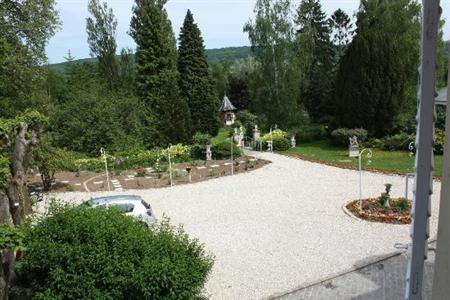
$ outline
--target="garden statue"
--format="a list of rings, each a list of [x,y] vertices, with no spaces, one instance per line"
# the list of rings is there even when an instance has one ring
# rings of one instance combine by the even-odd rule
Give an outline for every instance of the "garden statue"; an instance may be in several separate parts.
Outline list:
[[[359,145],[358,140],[356,136],[352,136],[354,137],[349,138],[350,143],[349,148],[349,157],[358,157],[359,155]]]
[[[257,125],[255,125],[255,127],[253,131],[253,138],[254,142],[258,142],[260,139],[260,132]]]
[[[236,127],[235,129],[234,127],[233,140],[236,144],[240,144],[240,136],[238,132],[238,128]]]
[[[206,145],[206,160],[208,161],[212,160],[212,151],[211,149],[212,145]]]
[[[243,143],[245,142],[244,127],[241,126],[240,128],[239,139],[239,146],[242,148],[244,148],[245,144]]]
[[[267,149],[269,152],[273,152],[273,141],[267,141]]]
[[[294,148],[296,147],[296,140],[295,135],[294,133],[291,137],[291,147]]]

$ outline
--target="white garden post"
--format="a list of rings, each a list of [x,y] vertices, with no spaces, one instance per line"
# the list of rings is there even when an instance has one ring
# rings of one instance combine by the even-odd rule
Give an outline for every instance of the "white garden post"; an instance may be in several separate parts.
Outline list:
[[[272,131],[272,127],[271,125],[270,130],[271,145],[270,149],[273,154],[273,138]]]
[[[172,146],[173,145],[169,145],[168,151],[168,155],[169,169],[169,173],[170,185],[172,188],[173,184],[172,175],[171,158],[171,152],[170,154]]]
[[[233,160],[234,162],[233,153],[233,144],[235,135],[233,132],[231,139],[230,153],[231,169],[231,175],[234,175],[234,165]]]
[[[109,176],[107,161],[106,151],[105,151],[103,147],[100,150],[100,152],[101,154],[104,159],[105,169],[106,178],[108,187],[108,191],[111,191],[110,187]]]
[[[359,205],[360,211],[362,211],[362,156],[365,151],[368,151],[367,156],[368,159],[372,158],[372,151],[369,149],[365,148],[360,152],[358,156],[359,172]]]

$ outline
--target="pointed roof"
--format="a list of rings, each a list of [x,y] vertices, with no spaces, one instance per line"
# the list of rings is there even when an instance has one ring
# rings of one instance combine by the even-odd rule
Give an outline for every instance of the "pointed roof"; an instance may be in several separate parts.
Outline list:
[[[223,99],[222,103],[220,107],[220,111],[225,112],[229,111],[233,111],[236,110],[236,109],[227,96],[225,95]]]

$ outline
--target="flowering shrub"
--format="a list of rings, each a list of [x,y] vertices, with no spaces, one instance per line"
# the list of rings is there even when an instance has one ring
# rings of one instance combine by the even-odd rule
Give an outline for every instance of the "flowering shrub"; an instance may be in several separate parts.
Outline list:
[[[288,134],[280,129],[275,129],[277,130],[272,131],[272,133],[268,133],[264,135],[261,139],[264,142],[271,141],[269,140],[284,139],[282,138],[288,139]]]
[[[151,150],[133,150],[131,153],[123,152],[116,155],[111,155],[107,154],[107,162],[110,169],[119,169],[117,170],[140,168],[150,166],[154,166],[158,160],[164,162],[168,162],[169,150],[167,149],[153,149]],[[77,170],[96,171],[102,171],[104,167],[104,160],[101,156],[94,158],[86,158],[76,159],[72,162]],[[191,156],[191,146],[181,145],[183,144],[176,144],[170,149],[170,153],[172,162],[185,162],[190,160]]]
[[[288,134],[286,132],[279,129],[275,129],[277,130],[272,131],[272,134],[269,133],[265,135],[261,138],[262,142],[265,144],[269,141],[273,141],[273,150],[278,151],[284,151],[289,149],[290,147],[290,142],[288,138]]]
[[[390,203],[391,203],[390,207],[387,207],[382,204],[380,200],[381,196],[376,198],[365,199],[361,201],[357,200],[351,202],[346,205],[346,207],[351,213],[360,218],[366,220],[376,222],[388,223],[397,224],[407,224],[411,223],[411,217],[410,213],[411,207],[411,202],[407,199],[403,198],[391,199]]]

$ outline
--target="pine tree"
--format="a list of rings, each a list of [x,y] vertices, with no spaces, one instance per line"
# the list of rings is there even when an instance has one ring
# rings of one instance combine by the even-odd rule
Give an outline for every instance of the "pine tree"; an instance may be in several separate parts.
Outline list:
[[[167,0],[136,0],[133,9],[133,14],[130,33],[137,45],[136,56],[136,88],[138,97],[144,104],[146,108],[146,118],[144,122],[148,133],[144,140],[148,147],[156,145],[165,146],[171,143],[186,142],[190,140],[190,115],[188,106],[184,98],[180,96],[178,85],[177,56],[176,42],[170,21],[164,6]]]
[[[325,13],[322,9],[319,0],[303,0],[298,8],[296,22],[298,26],[297,34],[299,49],[301,77],[300,98],[304,104],[312,118],[317,119],[321,119],[332,113],[330,109],[333,81],[332,65],[333,53],[333,46],[330,40],[330,28]]]
[[[419,24],[420,7],[415,0],[382,1],[374,0],[363,0],[357,15],[357,27],[356,34],[341,61],[337,77],[336,94],[337,115],[339,116],[339,122],[342,127],[362,127],[368,130],[371,135],[379,137],[392,133],[394,122],[404,104],[408,101],[408,95],[414,97],[407,91],[414,90],[417,83],[417,67],[419,63]]]
[[[351,27],[352,29],[352,24],[350,19],[348,15],[342,10],[338,9],[332,15],[329,20],[331,28],[333,31],[333,42],[336,48],[336,53],[337,61],[342,57],[347,47],[351,40],[352,36]]]
[[[178,69],[180,74],[179,81],[179,85],[181,94],[186,100],[190,109],[192,129],[194,133],[197,132],[208,133],[214,137],[217,133],[219,128],[218,109],[218,100],[215,96],[213,81],[209,70],[202,37],[198,26],[194,23],[194,19],[190,10],[188,10],[183,25],[180,32],[179,43]]]

